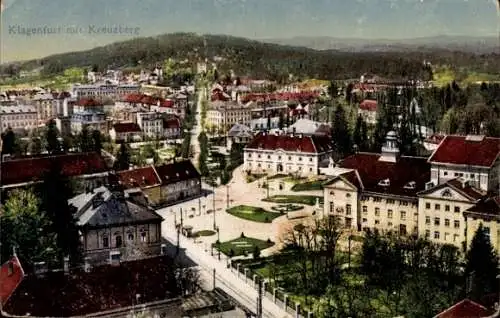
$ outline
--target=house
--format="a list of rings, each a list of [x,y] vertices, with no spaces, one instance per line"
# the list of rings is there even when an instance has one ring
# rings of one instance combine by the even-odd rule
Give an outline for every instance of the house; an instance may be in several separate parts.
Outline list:
[[[160,254],[161,242],[161,223],[164,219],[150,208],[139,204],[129,199],[121,189],[103,186],[71,198],[68,202],[74,209],[74,215],[81,233],[84,255],[88,258],[90,263],[97,264],[105,263],[113,256],[119,255],[120,260],[134,260]]]
[[[251,109],[243,105],[231,101],[227,102],[216,101],[211,103],[207,111],[206,120],[206,125],[221,130],[225,131],[230,129],[233,125],[237,123],[241,123],[246,125],[250,124],[251,116]]]
[[[16,289],[24,278],[25,274],[17,255],[14,254],[12,257],[0,267],[0,309],[4,307]]]
[[[119,260],[103,266],[92,267],[87,264],[82,268],[72,268],[66,267],[58,271],[50,271],[41,268],[30,275],[24,275],[22,266],[17,262],[11,259],[2,266],[2,271],[13,269],[12,273],[0,286],[7,287],[11,292],[1,309],[4,316],[31,317],[109,317],[126,318],[133,314],[138,314],[144,310],[151,311],[151,316],[159,316],[169,318],[175,318],[182,317],[182,301],[176,286],[166,278],[172,276],[173,261],[165,256],[160,256],[132,261],[123,261]]]
[[[376,124],[377,118],[377,110],[378,104],[376,100],[372,100],[366,99],[360,103],[358,111],[358,115],[362,117],[365,121],[367,124],[371,124],[372,125]]]
[[[73,107],[73,113],[71,117],[71,128],[74,133],[79,133],[85,128],[90,131],[97,130],[101,132],[102,134],[107,135],[109,131],[110,122],[108,121],[104,112],[104,105],[100,102],[94,99],[85,98],[83,99],[79,99]]]
[[[155,166],[150,166],[146,167],[129,170],[122,171],[115,173],[121,185],[126,189],[141,189],[147,198],[149,203],[153,206],[158,206],[161,202],[161,180],[154,167]]]
[[[441,142],[438,147],[427,161],[431,164],[431,181],[435,185],[441,184],[458,177],[462,177],[470,181],[473,186],[485,191],[497,191],[499,186],[500,170],[500,138],[470,135],[466,136],[448,135]]]
[[[141,129],[145,137],[150,138],[163,138],[163,118],[160,113],[152,112],[148,112],[146,113],[137,113],[137,123]]]
[[[28,105],[14,105],[12,106],[0,106],[0,121],[1,125],[0,130],[1,133],[5,132],[9,127],[15,130],[24,129],[30,130],[38,126],[37,113],[35,107]]]
[[[116,142],[124,141],[126,142],[131,141],[142,140],[142,131],[138,124],[130,122],[126,123],[115,123],[109,133],[112,140]]]
[[[468,299],[465,299],[445,310],[434,317],[435,318],[482,318],[487,317],[492,314],[492,311],[481,305],[475,302]]]
[[[85,98],[90,97],[98,99],[110,98],[113,99],[118,99],[130,94],[139,93],[140,89],[140,85],[136,84],[115,84],[102,83],[98,84],[76,84],[72,85],[70,92],[73,97],[80,98]]]
[[[434,152],[438,147],[441,142],[445,137],[445,135],[436,134],[432,134],[432,135],[425,139],[423,143],[423,145],[426,150]]]
[[[81,153],[63,154],[35,157],[28,158],[3,160],[1,163],[1,189],[4,190],[28,186],[41,182],[45,173],[48,172],[52,164],[59,166],[63,175],[80,181],[83,188],[88,186],[95,187],[106,182],[108,175],[108,168],[104,159],[99,153],[93,152]]]
[[[251,173],[271,173],[275,174],[279,173],[294,174],[305,176],[318,174],[320,166],[324,165],[332,153],[331,141],[328,137],[320,136],[306,136],[299,134],[270,134],[262,131],[253,138],[244,150],[244,170]]]
[[[287,128],[288,132],[294,132],[299,134],[310,135],[330,135],[330,125],[323,123],[317,122],[307,119],[299,119],[292,125]]]
[[[163,136],[168,139],[176,139],[180,138],[181,132],[181,124],[179,118],[175,117],[172,117],[168,118],[163,118]]]
[[[376,229],[383,231],[395,231],[403,235],[418,232],[418,200],[417,193],[424,189],[430,177],[430,166],[426,158],[400,156],[395,132],[391,131],[387,135],[386,140],[381,153],[357,153],[342,160],[338,165],[338,172],[324,187],[324,215],[333,215],[339,218],[346,227],[358,230]]]
[[[464,211],[465,222],[466,226],[466,246],[469,248],[476,231],[481,223],[489,236],[492,245],[498,254],[500,253],[500,196],[496,195],[496,196],[485,197],[483,198],[473,206]]]
[[[37,112],[38,125],[42,125],[50,119],[55,118],[58,114],[57,103],[55,98],[53,94],[46,92],[45,93],[41,92],[36,94],[32,99]]]
[[[427,184],[428,188],[418,193],[419,200],[418,204],[419,220],[418,219],[419,234],[433,242],[444,244],[452,244],[465,251],[468,245],[466,243],[468,236],[475,234],[465,230],[468,228],[464,216],[465,211],[475,206],[488,193],[474,187],[468,179],[462,178],[456,178],[436,186],[432,186],[432,183]]]
[[[234,126],[228,131],[226,141],[226,147],[227,149],[231,149],[233,144],[246,144],[250,142],[253,137],[253,134],[251,128],[245,125],[241,124],[237,123],[239,124],[232,125]]]

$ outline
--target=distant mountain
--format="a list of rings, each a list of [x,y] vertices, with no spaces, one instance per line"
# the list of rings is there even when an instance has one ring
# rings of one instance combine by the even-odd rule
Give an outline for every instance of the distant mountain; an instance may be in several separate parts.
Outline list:
[[[285,45],[302,46],[319,50],[333,50],[357,52],[386,52],[409,51],[423,50],[428,51],[443,50],[458,51],[483,54],[496,52],[500,54],[500,37],[480,37],[458,36],[434,36],[432,37],[427,37],[397,40],[393,39],[368,39],[321,37],[296,37],[280,39],[263,39],[264,42]]]

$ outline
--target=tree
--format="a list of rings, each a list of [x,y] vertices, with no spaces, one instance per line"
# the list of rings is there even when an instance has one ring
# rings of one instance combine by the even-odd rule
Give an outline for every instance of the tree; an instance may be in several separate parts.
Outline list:
[[[63,150],[65,153],[69,153],[70,151],[74,146],[73,138],[70,134],[69,136],[65,136],[63,137],[62,146]]]
[[[78,135],[78,145],[81,152],[89,152],[93,150],[93,142],[92,137],[87,127],[85,126],[84,125],[81,131]]]
[[[338,87],[335,81],[331,81],[329,86],[328,89],[328,93],[332,99],[334,99],[338,97]]]
[[[285,125],[284,120],[282,112],[281,114],[280,112],[279,117],[278,127],[281,131],[284,127],[284,123]]]
[[[73,195],[73,191],[71,183],[67,177],[62,174],[62,169],[60,165],[54,162],[44,176],[40,189],[41,204],[42,208],[46,213],[51,222],[50,228],[51,232],[55,233],[58,250],[58,260],[62,263],[64,257],[69,256],[71,265],[79,265],[82,260],[82,247],[78,228],[74,214],[73,208],[69,205],[68,201]]]
[[[98,152],[100,153],[103,147],[102,144],[102,138],[101,134],[99,130],[93,130],[91,136],[92,141],[92,145],[93,151]]]
[[[2,155],[8,154],[11,155],[15,153],[17,141],[16,136],[11,127],[7,127],[9,128],[2,135],[2,152],[1,150]]]
[[[253,251],[253,258],[255,259],[259,259],[260,257],[261,252],[260,248],[256,245],[255,244]]]
[[[338,105],[336,109],[334,114],[334,118],[332,124],[332,140],[335,152],[340,158],[344,158],[348,154],[351,152],[351,136],[349,131],[348,124],[346,119],[346,115],[342,106]]]
[[[347,103],[351,104],[353,96],[352,91],[354,89],[354,85],[353,83],[349,83],[346,88],[346,92],[345,99]]]
[[[28,152],[32,155],[37,155],[41,153],[42,151],[42,142],[40,138],[36,136],[32,136],[30,141],[29,143],[29,147]]]
[[[368,143],[367,126],[362,116],[358,116],[353,134],[353,141],[354,143],[360,151],[366,151],[368,147]]]
[[[17,254],[24,266],[31,268],[35,262],[42,261],[53,260],[57,250],[55,235],[49,231],[50,226],[50,222],[45,212],[40,210],[40,204],[39,200],[32,190],[16,189],[9,193],[8,198],[0,213],[0,222],[2,226],[2,231],[0,231],[1,243],[1,252],[2,260],[6,259],[12,255],[14,246]]]
[[[498,273],[498,259],[490,240],[489,234],[484,226],[480,224],[473,238],[469,249],[466,255],[466,265],[465,274],[467,275],[469,284],[469,297],[475,300],[479,300],[482,296],[499,291],[498,290],[498,281],[496,277]]]
[[[57,128],[56,124],[54,120],[52,120],[47,123],[45,134],[46,143],[46,148],[49,154],[59,153],[61,150],[61,145],[58,138],[59,136],[59,132]]]
[[[127,170],[129,169],[130,165],[130,161],[131,157],[129,147],[124,143],[123,142],[120,146],[115,163],[113,168],[118,171]]]

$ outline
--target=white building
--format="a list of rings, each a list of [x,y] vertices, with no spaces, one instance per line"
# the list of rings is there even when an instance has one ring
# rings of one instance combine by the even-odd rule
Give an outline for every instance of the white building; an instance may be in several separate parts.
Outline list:
[[[251,115],[251,109],[245,105],[241,105],[235,102],[229,102],[215,101],[211,103],[210,107],[207,111],[206,124],[209,126],[222,130],[229,130],[233,125],[237,123],[241,123],[246,125],[250,125]]]
[[[141,129],[144,135],[149,138],[163,138],[163,118],[160,113],[152,112],[148,112],[146,113],[137,113],[137,123]]]
[[[280,173],[289,174],[295,174],[303,176],[313,175],[317,175],[321,166],[328,164],[332,151],[331,142],[329,138],[322,136],[306,136],[300,135],[270,134],[264,132],[257,134],[244,150],[244,170],[253,173],[261,173],[276,174]]]
[[[8,129],[9,127],[15,130],[22,129],[30,130],[38,126],[37,114],[36,107],[29,105],[17,105],[13,106],[0,106],[0,117],[1,126],[0,128],[2,133]]]
[[[105,98],[118,99],[123,97],[129,94],[135,94],[139,93],[140,89],[140,85],[136,84],[92,84],[88,85],[76,84],[71,87],[71,96],[78,98],[82,98],[89,97],[101,99]]]

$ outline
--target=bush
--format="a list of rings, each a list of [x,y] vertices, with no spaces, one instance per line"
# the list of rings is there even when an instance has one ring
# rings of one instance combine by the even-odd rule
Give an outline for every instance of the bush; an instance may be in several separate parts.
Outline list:
[[[235,253],[233,249],[230,249],[230,250],[228,254],[228,255],[231,259],[233,257]]]

